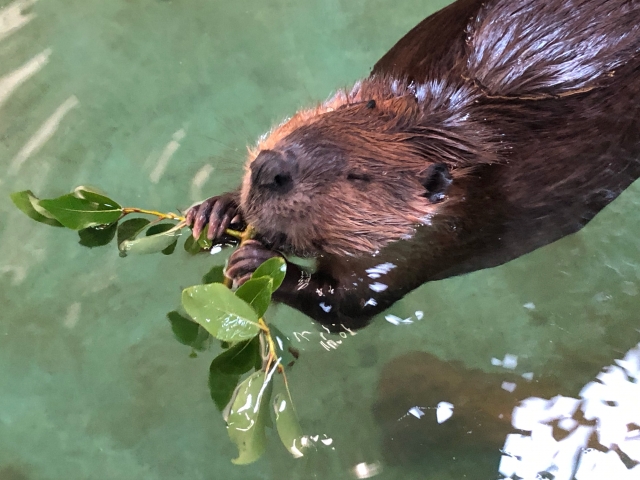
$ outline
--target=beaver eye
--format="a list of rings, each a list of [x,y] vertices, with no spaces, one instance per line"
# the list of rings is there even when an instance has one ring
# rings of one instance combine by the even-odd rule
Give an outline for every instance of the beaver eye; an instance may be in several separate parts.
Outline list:
[[[437,203],[444,200],[446,192],[453,181],[448,168],[445,164],[431,164],[422,175],[421,182],[426,191],[425,196],[429,199],[431,203]]]
[[[349,172],[347,175],[347,180],[351,181],[355,181],[370,182],[371,180],[370,176],[367,174],[359,172]]]

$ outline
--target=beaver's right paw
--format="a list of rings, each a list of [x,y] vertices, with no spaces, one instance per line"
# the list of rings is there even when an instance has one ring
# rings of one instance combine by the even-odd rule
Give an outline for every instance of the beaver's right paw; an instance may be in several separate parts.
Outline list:
[[[253,239],[246,241],[230,256],[225,273],[233,282],[235,286],[239,286],[249,280],[254,271],[264,262],[269,259],[280,255],[276,252],[268,249],[258,241]]]
[[[220,196],[211,197],[200,204],[192,207],[187,211],[186,218],[186,222],[188,226],[192,227],[193,237],[198,239],[206,224],[208,224],[207,239],[214,241],[221,239],[226,229],[233,223],[237,223],[241,221],[239,209],[235,194],[226,193]]]

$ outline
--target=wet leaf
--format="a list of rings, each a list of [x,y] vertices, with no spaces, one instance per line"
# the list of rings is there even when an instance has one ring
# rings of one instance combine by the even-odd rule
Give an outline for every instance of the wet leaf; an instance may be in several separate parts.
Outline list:
[[[180,314],[178,311],[172,311],[167,314],[167,317],[171,325],[172,330],[177,340],[184,345],[191,346],[195,341],[198,335],[198,330],[200,326],[196,323]]]
[[[146,230],[145,234],[146,236],[150,236],[166,232],[170,230],[175,227],[175,224],[169,223],[159,223],[153,225]]]
[[[297,353],[297,350],[293,347],[289,338],[276,327],[274,325],[268,324],[271,336],[274,341],[276,347],[276,351],[275,353],[276,357],[280,359],[280,364],[284,367],[289,367],[293,365],[297,359],[297,356],[292,353],[292,351]]]
[[[224,266],[214,266],[202,277],[202,281],[204,284],[217,283],[223,283],[225,278],[224,275]]]
[[[237,343],[231,346],[212,361],[212,363],[209,370],[231,375],[241,375],[248,372],[256,366],[256,358],[260,358],[260,342],[257,335],[252,339]]]
[[[259,345],[259,340],[257,336],[250,340],[236,344],[216,357],[211,363],[209,373],[209,388],[212,399],[220,411],[223,411],[230,401],[237,385],[242,375],[253,369],[256,363],[256,358],[260,358]]]
[[[41,213],[34,207],[39,205],[39,201],[29,189],[25,191],[15,192],[10,195],[11,200],[16,206],[19,209],[28,216],[34,220],[52,226],[62,227],[63,225],[50,215],[49,216],[42,214],[47,212],[43,209],[41,209],[44,213]]]
[[[211,248],[213,244],[212,241],[207,238],[207,228],[205,228],[201,233],[197,241],[200,247],[207,250]]]
[[[236,391],[228,417],[228,433],[230,438],[236,445],[239,451],[238,457],[231,461],[235,464],[247,464],[256,461],[265,452],[266,438],[265,432],[266,420],[269,416],[269,407],[272,385],[264,371],[257,371],[240,384]]]
[[[172,331],[175,337],[181,344],[192,347],[196,350],[201,351],[207,348],[210,336],[208,332],[199,325],[189,318],[186,317],[177,311],[172,311],[167,314],[167,317],[171,325]]]
[[[163,251],[172,245],[180,234],[180,231],[176,229],[172,229],[161,233],[132,240],[125,240],[120,245],[120,251],[124,254],[146,254],[159,252]]]
[[[78,230],[94,226],[110,224],[118,220],[122,211],[120,207],[108,204],[94,202],[83,198],[78,198],[72,194],[68,194],[54,199],[39,200],[39,205],[50,213],[63,225],[68,228]]]
[[[151,226],[146,232],[146,236],[150,236],[166,232],[174,228],[176,224],[170,223],[161,223]],[[166,255],[170,255],[175,249],[178,239],[177,235],[173,243],[163,250],[161,252]]]
[[[197,336],[191,347],[198,351],[203,351],[209,348],[211,339],[212,338],[208,331],[201,326],[198,326],[198,332]]]
[[[251,278],[259,278],[265,276],[270,276],[273,280],[271,291],[274,292],[279,288],[286,275],[286,261],[281,257],[274,257],[267,260],[259,266],[253,274]]]
[[[202,249],[197,240],[190,234],[186,239],[184,243],[184,250],[188,253],[192,255],[199,253]]]
[[[275,416],[275,423],[278,434],[283,444],[294,457],[298,458],[304,456],[305,445],[303,445],[304,437],[295,409],[288,390],[283,386],[278,393],[274,396],[273,405]]]
[[[107,226],[91,227],[77,231],[80,238],[79,243],[82,245],[90,248],[107,245],[112,241],[116,234],[117,226],[118,228],[117,221]]]
[[[124,241],[129,240],[136,238],[139,233],[143,231],[150,222],[148,219],[142,218],[133,218],[123,222],[118,226],[117,237],[117,241],[119,248]]]
[[[260,318],[264,315],[270,303],[272,290],[273,281],[272,277],[264,276],[259,278],[252,278],[239,287],[235,293],[236,297],[237,296],[249,304]]]
[[[210,371],[208,384],[209,386],[210,395],[218,411],[223,412],[224,410],[229,404],[240,381],[241,375],[232,375],[219,373],[215,373]]]
[[[302,257],[288,254],[284,256],[287,264],[293,264],[298,266],[302,270],[310,274],[312,274],[316,272],[318,268],[318,258],[314,257]]]
[[[169,255],[173,253],[174,252],[177,245],[177,237],[176,240],[171,244],[160,252],[164,255]]]
[[[205,328],[214,337],[224,341],[237,342],[252,338],[259,333],[258,316],[249,304],[238,297],[225,286],[218,283],[203,285],[197,285],[183,290],[182,297],[182,304],[186,311],[194,320]]]
[[[87,200],[104,206],[109,208],[113,208],[122,209],[121,205],[105,195],[99,190],[91,187],[83,186],[77,186],[72,193],[75,197]]]

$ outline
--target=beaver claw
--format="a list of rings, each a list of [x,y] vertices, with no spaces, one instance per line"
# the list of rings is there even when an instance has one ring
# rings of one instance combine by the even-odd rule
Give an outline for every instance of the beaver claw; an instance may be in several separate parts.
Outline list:
[[[235,195],[231,194],[224,194],[224,195],[212,197],[199,204],[192,207],[187,211],[186,218],[186,224],[192,228],[194,238],[198,239],[206,224],[208,224],[207,237],[210,240],[220,240],[228,227],[233,223],[241,221],[238,204]]]
[[[239,286],[249,280],[254,271],[264,262],[269,259],[280,255],[276,252],[265,248],[258,240],[247,240],[230,256],[225,273],[226,276],[233,280],[235,286]]]

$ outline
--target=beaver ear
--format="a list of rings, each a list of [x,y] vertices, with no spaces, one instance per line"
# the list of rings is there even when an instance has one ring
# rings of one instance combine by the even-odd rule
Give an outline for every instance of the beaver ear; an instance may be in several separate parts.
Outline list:
[[[445,194],[449,186],[453,182],[447,164],[439,164],[432,164],[421,174],[419,179],[426,191],[424,196],[428,198],[431,203],[437,203],[444,200]]]

